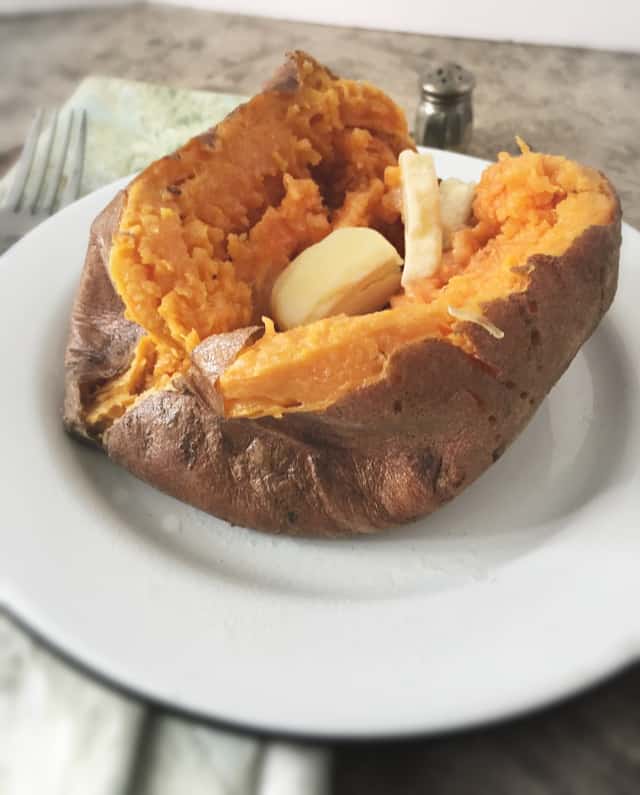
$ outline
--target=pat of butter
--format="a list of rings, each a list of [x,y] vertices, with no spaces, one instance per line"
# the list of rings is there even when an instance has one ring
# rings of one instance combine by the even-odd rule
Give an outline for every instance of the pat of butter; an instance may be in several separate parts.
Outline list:
[[[381,309],[400,288],[400,268],[402,260],[395,248],[376,230],[363,227],[343,227],[333,231],[321,241],[302,251],[279,276],[274,285],[271,298],[272,314],[279,328],[288,329],[338,314],[359,315]]]
[[[402,286],[406,287],[409,283],[432,276],[440,265],[442,254],[442,230],[440,214],[440,194],[433,159],[429,154],[418,153],[411,150],[403,150],[399,156],[399,162],[402,185],[403,205],[403,217],[405,228],[405,262],[402,277]]]
[[[440,185],[441,216],[443,236],[443,250],[451,249],[453,233],[466,225],[471,215],[473,201],[476,187],[475,183],[467,183],[454,178],[443,179]]]

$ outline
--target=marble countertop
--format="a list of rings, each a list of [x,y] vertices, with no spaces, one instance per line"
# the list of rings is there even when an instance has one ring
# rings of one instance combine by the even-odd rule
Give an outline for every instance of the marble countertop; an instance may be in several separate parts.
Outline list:
[[[512,149],[516,132],[537,149],[565,154],[600,168],[608,174],[620,192],[627,222],[640,227],[640,127],[637,108],[640,88],[640,55],[466,40],[320,26],[161,7],[138,6],[125,9],[92,10],[1,19],[0,32],[0,172],[16,156],[35,107],[61,105],[86,75],[98,74],[236,94],[253,94],[270,74],[288,48],[304,48],[345,76],[368,79],[387,90],[413,118],[419,72],[436,60],[454,59],[476,74],[475,129],[469,153],[491,159],[500,149]],[[429,792],[438,795],[483,791],[499,795],[541,795],[545,793],[637,793],[640,780],[640,666],[636,666],[607,684],[551,710],[499,726],[437,739],[335,747],[332,789],[337,795]],[[144,717],[139,704],[103,691],[88,691],[81,699],[90,715],[110,696],[119,707],[83,745],[83,758],[75,761],[81,776],[92,777],[89,761],[100,756],[110,742],[129,749],[125,764],[99,792],[182,793],[188,775],[203,787],[189,786],[190,793],[242,791],[212,783],[214,768],[222,781],[228,772],[216,758],[225,755],[224,738],[210,728],[153,712]],[[51,741],[38,706],[61,720],[66,690],[78,693],[87,680],[58,661],[5,620],[0,620],[0,791],[15,795],[36,790],[16,788],[8,773],[18,740],[26,741],[30,759],[45,753]],[[31,717],[21,737],[2,735],[23,710]],[[256,749],[249,737],[244,747],[245,775],[251,775]],[[34,673],[38,664],[49,673],[54,701]],[[152,775],[141,767],[140,758],[156,758]],[[67,758],[57,746],[57,765]],[[84,791],[64,785],[59,792]]]

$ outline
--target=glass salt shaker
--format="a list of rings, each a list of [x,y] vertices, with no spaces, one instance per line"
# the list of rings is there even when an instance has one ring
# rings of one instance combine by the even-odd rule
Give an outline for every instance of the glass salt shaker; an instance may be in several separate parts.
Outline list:
[[[415,125],[415,140],[417,144],[442,149],[464,151],[470,143],[473,123],[472,92],[475,85],[473,74],[458,64],[447,62],[432,68],[422,76],[420,81],[421,99],[417,109]]]

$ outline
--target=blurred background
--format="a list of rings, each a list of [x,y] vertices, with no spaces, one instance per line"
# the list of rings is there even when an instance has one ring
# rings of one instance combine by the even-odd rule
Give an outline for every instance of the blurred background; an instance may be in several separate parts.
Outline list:
[[[624,0],[614,0],[605,4],[586,4],[578,0],[569,0],[559,3],[548,0],[541,0],[531,9],[518,4],[489,0],[480,6],[470,0],[460,0],[456,3],[415,3],[410,0],[399,0],[394,3],[371,3],[366,0],[310,2],[284,0],[274,3],[267,0],[240,0],[236,2],[219,2],[215,0],[164,0],[163,4],[222,12],[326,24],[497,40],[510,40],[544,44],[553,44],[633,51],[638,49],[638,4]],[[3,0],[0,7],[5,13],[41,12],[51,10],[84,7],[142,5],[127,0]]]
[[[256,93],[290,48],[305,49],[342,76],[369,80],[391,94],[413,123],[420,100],[421,77],[436,64],[455,60],[475,77],[473,132],[465,152],[488,159],[513,146],[518,133],[536,149],[564,154],[606,171],[618,188],[628,223],[640,226],[640,3],[615,0],[599,4],[570,0],[540,0],[532,5],[498,2],[416,3],[405,0],[388,3],[334,0],[324,2],[179,0],[164,3],[86,2],[79,0],[0,0],[0,179],[1,198],[37,107],[85,108],[88,113],[87,149],[81,189],[82,194],[141,168],[223,117],[243,98]],[[537,795],[544,793],[638,793],[640,789],[640,671],[637,666],[595,690],[531,717],[446,737],[376,743],[323,745],[265,741],[248,733],[233,733],[142,702],[111,688],[59,658],[8,615],[0,616],[0,795],[64,794],[197,795],[201,793],[368,793],[477,793]]]

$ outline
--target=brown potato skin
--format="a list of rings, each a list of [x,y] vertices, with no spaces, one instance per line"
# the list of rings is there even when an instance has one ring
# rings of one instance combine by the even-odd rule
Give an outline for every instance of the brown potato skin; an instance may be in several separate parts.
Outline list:
[[[101,444],[109,456],[141,479],[178,498],[232,523],[277,533],[337,535],[372,532],[428,514],[456,496],[492,464],[520,432],[610,306],[616,290],[620,241],[621,210],[617,199],[612,224],[588,228],[561,257],[535,256],[522,266],[532,269],[528,291],[486,305],[484,315],[505,333],[499,341],[475,324],[461,324],[477,349],[474,358],[444,340],[428,340],[402,348],[391,358],[387,375],[383,381],[350,394],[323,412],[288,413],[281,418],[223,419],[214,382],[242,348],[260,332],[254,328],[211,337],[194,351],[192,372],[172,390],[157,392],[135,404],[97,441],[83,423],[83,398],[95,387],[127,368],[143,329],[124,318],[124,308],[107,275],[108,253],[124,201],[119,195],[93,224],[82,277],[74,305],[65,363],[64,425],[73,433]],[[294,81],[287,70],[281,75],[283,90],[293,90]]]
[[[91,390],[126,370],[132,360],[137,343],[144,333],[142,328],[124,317],[124,304],[112,285],[107,268],[113,232],[118,228],[119,220],[125,201],[125,192],[120,191],[92,224],[84,266],[73,304],[64,362],[65,386],[63,411],[65,424],[68,430],[89,441],[96,441],[86,426],[83,414],[84,399]]]

